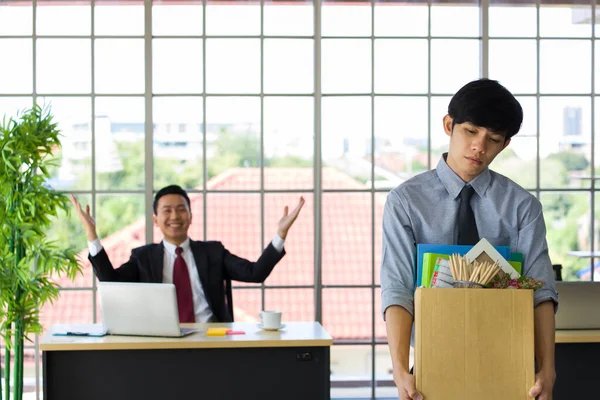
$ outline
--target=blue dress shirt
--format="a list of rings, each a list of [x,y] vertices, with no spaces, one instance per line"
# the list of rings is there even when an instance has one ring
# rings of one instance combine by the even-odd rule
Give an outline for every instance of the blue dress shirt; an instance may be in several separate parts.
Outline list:
[[[385,318],[385,310],[391,305],[400,305],[414,316],[414,295],[416,280],[416,243],[441,244],[456,244],[456,232],[455,227],[459,204],[459,194],[465,183],[446,163],[444,154],[435,169],[418,175],[401,184],[389,193],[385,205],[383,220],[383,246],[381,270],[382,308]],[[486,168],[483,172],[469,183],[476,190],[471,202],[480,238],[485,238],[493,245],[509,245],[512,252],[519,252],[524,254],[523,274],[544,282],[544,286],[534,293],[534,306],[551,299],[557,305],[558,301],[552,265],[548,253],[545,224],[540,201],[530,193],[506,177]]]

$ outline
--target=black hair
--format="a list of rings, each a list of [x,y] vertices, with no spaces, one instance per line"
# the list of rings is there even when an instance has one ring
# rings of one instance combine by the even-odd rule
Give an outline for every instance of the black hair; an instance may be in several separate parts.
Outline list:
[[[467,122],[503,135],[506,141],[517,134],[521,127],[523,119],[523,111],[520,104],[510,91],[509,91],[497,81],[488,79],[480,79],[471,82],[462,87],[452,98],[448,107],[448,113],[453,119],[453,125]]]
[[[158,202],[160,198],[166,195],[172,194],[181,195],[186,201],[191,211],[191,206],[189,197],[186,191],[177,185],[171,185],[163,188],[159,190],[156,194],[154,199],[153,206],[154,214],[157,215],[157,210]]]

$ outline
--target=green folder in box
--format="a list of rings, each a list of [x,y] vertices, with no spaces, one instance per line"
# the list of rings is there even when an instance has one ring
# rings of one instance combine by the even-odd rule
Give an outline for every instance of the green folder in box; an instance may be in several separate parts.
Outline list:
[[[510,255],[510,259],[508,260],[509,262],[512,261],[519,262],[523,263],[524,260],[523,255],[522,253],[515,252],[511,252]]]
[[[510,258],[508,261],[511,266],[521,275],[523,274],[522,271],[522,266],[524,262],[524,257],[522,253],[515,252],[511,252],[510,254]]]
[[[522,262],[518,261],[508,261],[511,266],[521,275],[522,275]]]
[[[426,287],[430,287],[431,280],[434,272],[436,261],[439,257],[449,261],[449,254],[429,253],[423,253],[422,276],[422,286]]]

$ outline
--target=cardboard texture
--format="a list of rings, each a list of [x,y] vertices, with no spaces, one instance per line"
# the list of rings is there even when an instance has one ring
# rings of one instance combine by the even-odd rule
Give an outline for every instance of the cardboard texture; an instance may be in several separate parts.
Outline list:
[[[415,374],[417,388],[427,400],[503,400],[532,399],[527,395],[535,381],[534,358],[534,323],[533,290],[494,289],[418,288],[415,294]]]

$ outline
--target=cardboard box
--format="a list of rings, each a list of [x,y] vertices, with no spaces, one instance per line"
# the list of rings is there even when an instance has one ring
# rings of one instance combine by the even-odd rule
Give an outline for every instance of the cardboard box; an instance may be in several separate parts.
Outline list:
[[[415,374],[417,388],[427,400],[493,400],[532,399],[527,395],[535,381],[534,358],[534,315],[532,290],[491,289],[417,288],[415,295]]]

